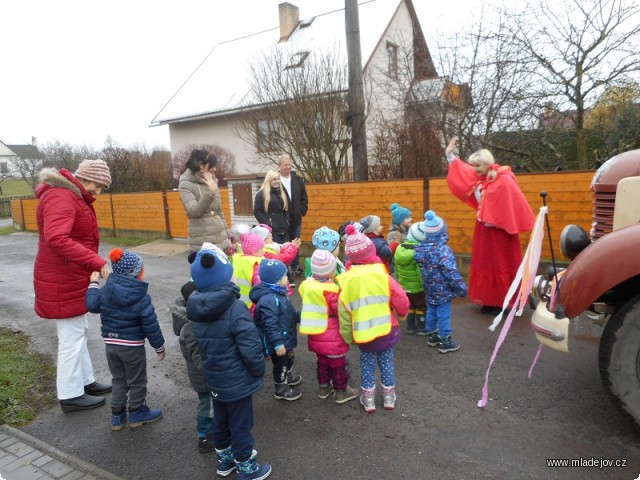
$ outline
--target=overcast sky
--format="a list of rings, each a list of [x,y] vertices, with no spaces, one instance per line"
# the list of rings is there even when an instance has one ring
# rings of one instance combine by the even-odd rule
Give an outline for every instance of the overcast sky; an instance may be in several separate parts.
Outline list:
[[[3,3],[0,33],[0,140],[7,144],[27,144],[34,135],[40,144],[56,139],[76,145],[86,144],[101,148],[108,135],[124,146],[143,144],[150,148],[158,146],[169,147],[168,126],[149,128],[151,120],[216,43],[278,26],[278,5],[283,0],[109,0],[10,0]],[[428,43],[439,26],[446,25],[451,30],[469,27],[470,6],[479,4],[470,0],[414,0]],[[344,7],[344,0],[288,0],[300,8],[300,17],[304,18]],[[398,3],[400,0],[376,0]]]

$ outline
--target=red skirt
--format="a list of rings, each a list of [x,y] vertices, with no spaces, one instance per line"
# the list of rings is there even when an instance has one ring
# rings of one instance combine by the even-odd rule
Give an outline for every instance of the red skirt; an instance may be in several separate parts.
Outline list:
[[[473,240],[470,273],[468,299],[474,303],[486,306],[502,306],[506,295],[511,284],[516,275],[522,260],[522,253],[518,234],[510,234],[499,228],[485,226],[483,222],[476,222]]]

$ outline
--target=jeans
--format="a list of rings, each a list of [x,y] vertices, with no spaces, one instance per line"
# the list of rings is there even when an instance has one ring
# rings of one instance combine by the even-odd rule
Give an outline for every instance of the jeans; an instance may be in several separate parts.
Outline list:
[[[95,382],[92,364],[87,346],[88,324],[87,314],[71,318],[55,320],[58,338],[57,379],[57,394],[59,401],[78,397],[84,394],[84,386]]]
[[[445,337],[451,335],[452,331],[451,326],[451,321],[452,301],[439,305],[428,304],[426,320],[427,332],[433,332],[438,331],[439,337]]]
[[[214,414],[213,421],[214,445],[217,450],[223,450],[230,446],[236,461],[242,462],[246,461],[251,457],[254,445],[254,438],[252,434],[252,430],[254,423],[254,418],[252,400],[252,395],[234,402],[225,403],[213,400]]]
[[[395,385],[394,368],[394,347],[378,352],[368,352],[360,351],[360,360],[361,386],[365,389],[372,389],[376,386],[375,376],[376,362],[380,370],[381,383],[384,386],[390,387]]]
[[[197,436],[200,438],[204,437],[213,430],[213,419],[214,415],[213,406],[213,400],[211,394],[208,392],[198,392],[199,403],[197,408],[196,429]]]

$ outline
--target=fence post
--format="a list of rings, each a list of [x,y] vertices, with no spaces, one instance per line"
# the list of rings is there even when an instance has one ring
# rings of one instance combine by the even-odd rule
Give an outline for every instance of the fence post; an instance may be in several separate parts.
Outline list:
[[[114,237],[118,237],[116,228],[115,215],[113,203],[113,194],[109,194],[110,202],[110,207],[112,222],[113,233]]]
[[[20,207],[22,223],[22,231],[26,231],[26,222],[24,212],[23,200],[24,199],[20,198]]]
[[[172,238],[171,234],[170,223],[169,208],[166,189],[165,191],[164,188],[162,191],[163,207],[165,219],[165,226],[167,237],[168,238]]]

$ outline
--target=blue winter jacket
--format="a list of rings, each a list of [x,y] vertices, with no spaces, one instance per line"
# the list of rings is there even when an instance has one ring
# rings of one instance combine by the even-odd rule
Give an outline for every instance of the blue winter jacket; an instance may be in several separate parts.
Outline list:
[[[207,384],[215,400],[224,403],[230,403],[250,396],[262,388],[265,363],[258,331],[245,304],[241,301],[239,288],[230,282],[207,290],[194,292],[189,297],[187,303],[187,316],[193,323],[193,332],[197,340]]]
[[[158,320],[148,292],[148,283],[132,277],[111,273],[102,288],[97,288],[97,284],[92,284],[87,291],[85,299],[87,308],[91,313],[99,313],[101,317],[101,333],[106,343],[122,345],[130,345],[143,344],[146,337],[151,345],[158,353],[164,349],[164,340]]]
[[[286,291],[284,287],[259,283],[251,289],[249,297],[255,305],[254,321],[259,330],[264,350],[267,355],[273,354],[278,346],[283,345],[288,352],[297,346],[297,326],[300,322],[300,312],[295,309],[286,295]]]
[[[446,243],[449,237],[445,235],[438,235],[416,245],[414,258],[420,267],[423,279],[427,303],[431,305],[440,305],[452,300],[457,296],[465,297],[467,293],[467,287],[459,272],[453,252]]]

